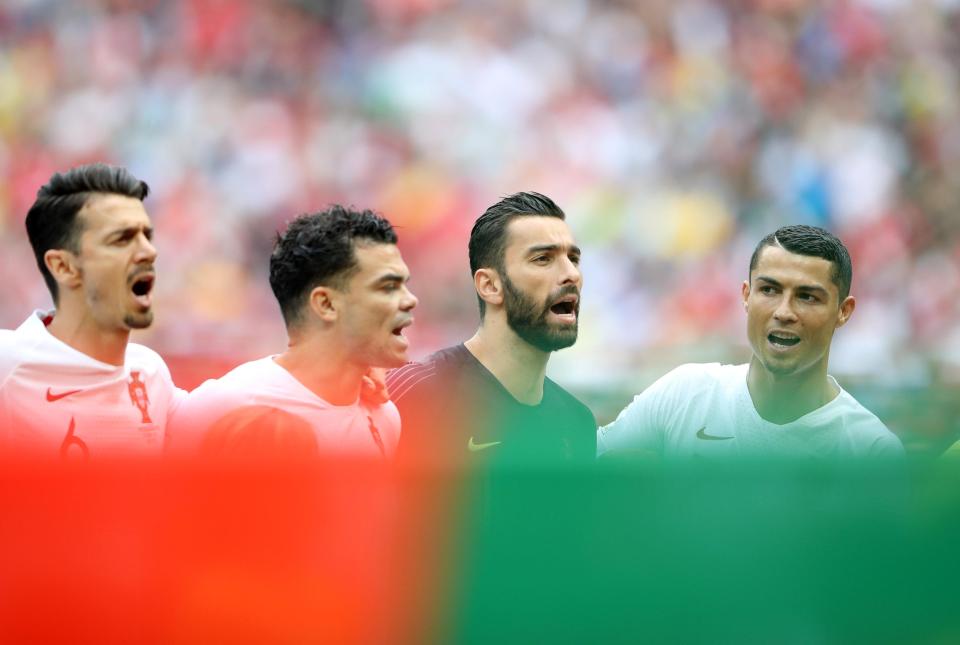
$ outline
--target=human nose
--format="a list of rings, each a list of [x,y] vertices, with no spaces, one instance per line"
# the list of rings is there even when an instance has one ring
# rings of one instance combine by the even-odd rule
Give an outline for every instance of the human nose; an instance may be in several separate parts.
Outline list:
[[[562,285],[573,284],[579,287],[582,285],[582,273],[578,263],[569,258],[566,258],[562,263],[562,272],[560,277],[560,281]]]
[[[400,307],[402,311],[409,311],[415,308],[420,300],[405,286],[403,288],[404,292]]]
[[[797,317],[791,305],[791,299],[788,294],[782,294],[778,302],[773,314],[774,319],[784,322],[791,322],[796,321]]]
[[[138,238],[138,245],[136,259],[139,262],[150,263],[154,262],[158,254],[157,250],[150,239],[145,234],[141,233]]]

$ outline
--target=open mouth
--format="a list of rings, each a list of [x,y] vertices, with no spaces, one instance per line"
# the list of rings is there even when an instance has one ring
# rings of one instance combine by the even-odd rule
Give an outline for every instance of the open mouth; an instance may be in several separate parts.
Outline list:
[[[406,320],[398,325],[392,329],[392,334],[400,338],[405,340],[405,337],[403,335],[403,329],[409,326],[413,323],[413,318]]]
[[[154,286],[155,276],[151,273],[144,273],[137,276],[134,280],[131,286],[131,292],[139,304],[144,307],[149,307],[151,303],[150,295]]]
[[[550,307],[550,311],[560,317],[565,318],[576,318],[578,311],[578,298],[574,295],[568,295],[558,300]]]
[[[132,292],[137,296],[147,296],[152,290],[154,279],[152,276],[144,276],[137,279],[132,286]]]
[[[776,346],[783,347],[791,347],[796,345],[800,342],[800,338],[796,335],[782,332],[769,333],[767,338],[770,343]]]

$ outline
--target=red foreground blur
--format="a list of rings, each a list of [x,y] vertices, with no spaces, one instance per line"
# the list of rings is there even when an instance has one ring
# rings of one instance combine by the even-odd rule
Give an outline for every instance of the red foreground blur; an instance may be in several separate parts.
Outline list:
[[[74,464],[9,461],[0,466],[0,632],[3,642],[175,642],[422,642],[429,624],[431,565],[439,532],[417,524],[430,515],[435,529],[437,516],[412,510],[429,508],[430,486],[397,486],[398,472],[379,461],[319,460],[262,463],[220,462],[121,461]]]

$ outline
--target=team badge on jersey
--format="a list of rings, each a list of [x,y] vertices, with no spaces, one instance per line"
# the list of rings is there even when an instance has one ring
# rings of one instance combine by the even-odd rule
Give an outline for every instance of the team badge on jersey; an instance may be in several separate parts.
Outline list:
[[[141,379],[139,371],[131,371],[128,386],[129,393],[132,404],[139,409],[142,417],[142,424],[152,423],[148,410],[149,402],[148,394],[145,383]]]

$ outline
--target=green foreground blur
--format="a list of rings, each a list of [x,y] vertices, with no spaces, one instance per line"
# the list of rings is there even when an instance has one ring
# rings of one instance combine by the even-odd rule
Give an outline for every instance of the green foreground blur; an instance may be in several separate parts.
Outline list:
[[[912,468],[894,464],[835,464],[734,462],[721,465],[613,462],[576,470],[497,470],[465,478],[466,496],[473,499],[456,543],[446,618],[434,634],[438,641],[470,643],[960,643],[960,572],[956,551],[960,541],[960,464],[959,460]]]

